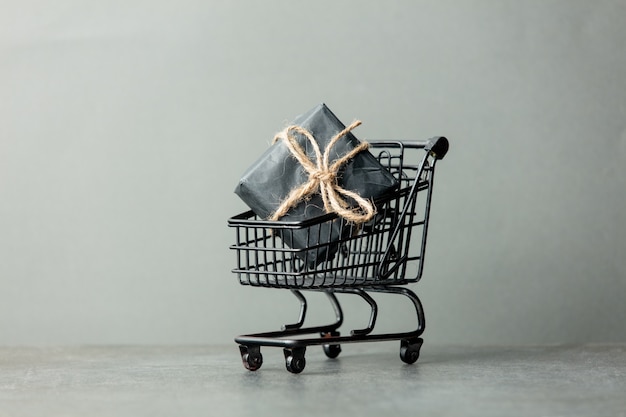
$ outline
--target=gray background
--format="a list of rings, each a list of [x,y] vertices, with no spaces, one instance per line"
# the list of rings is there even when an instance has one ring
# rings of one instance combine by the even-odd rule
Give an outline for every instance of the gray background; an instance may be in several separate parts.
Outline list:
[[[424,300],[428,324],[425,337],[432,343],[508,344],[626,341],[626,221],[626,1],[246,1],[152,1],[4,0],[0,2],[0,345],[230,343],[238,333],[270,329],[296,318],[298,304],[288,292],[241,287],[230,272],[235,258],[228,248],[234,237],[226,218],[246,208],[232,192],[240,173],[267,147],[274,133],[296,115],[323,101],[346,123],[358,118],[365,123],[354,133],[362,139],[450,137],[452,150],[439,167],[424,279],[413,287]],[[409,308],[382,297],[380,325],[387,329],[412,325]],[[368,308],[350,297],[345,299],[349,325],[364,325]],[[311,321],[326,321],[331,315],[324,299],[311,306]]]

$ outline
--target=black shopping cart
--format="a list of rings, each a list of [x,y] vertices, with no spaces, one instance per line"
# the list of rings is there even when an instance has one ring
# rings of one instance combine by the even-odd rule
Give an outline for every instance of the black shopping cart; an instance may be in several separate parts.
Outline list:
[[[258,218],[251,210],[230,218],[228,224],[236,230],[236,243],[230,247],[236,252],[237,266],[234,270],[242,285],[286,289],[290,290],[300,302],[300,312],[297,322],[283,326],[282,330],[236,336],[244,367],[252,371],[259,369],[263,362],[260,346],[283,347],[286,369],[294,374],[304,370],[306,346],[321,345],[328,358],[335,358],[341,353],[341,345],[346,343],[400,340],[400,359],[408,365],[417,361],[423,340],[421,336],[425,328],[424,312],[419,297],[403,285],[420,281],[423,268],[436,161],[444,157],[448,149],[448,140],[444,137],[436,137],[426,141],[370,141],[370,152],[396,177],[400,185],[396,191],[376,201],[378,213],[370,222],[356,226],[347,222],[341,223],[340,239],[331,241],[319,235],[329,228],[318,227],[322,224],[337,221],[337,216],[332,213],[299,222],[269,221]],[[415,308],[418,325],[416,329],[399,333],[373,333],[379,308],[370,293],[396,294],[408,297]],[[336,295],[340,293],[357,294],[370,305],[371,313],[367,327],[350,331],[349,336],[342,336],[339,331],[344,319],[343,312]],[[308,302],[302,292],[306,290],[326,293],[337,319],[329,325],[304,327]],[[300,233],[304,230],[319,234],[310,238],[314,244],[304,248],[293,249],[284,244],[296,229]],[[325,257],[312,264],[306,258],[321,254]],[[422,241],[419,246],[411,246],[410,242],[415,235]]]

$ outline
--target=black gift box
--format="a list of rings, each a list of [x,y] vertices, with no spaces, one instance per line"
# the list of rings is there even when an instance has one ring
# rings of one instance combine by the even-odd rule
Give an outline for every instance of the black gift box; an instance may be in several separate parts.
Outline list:
[[[243,175],[234,192],[260,217],[266,219],[272,215],[290,192],[308,181],[309,175],[292,154],[283,141],[279,140],[264,152],[259,158]],[[373,199],[384,195],[397,188],[398,184],[396,180],[377,160],[372,154],[365,150],[357,154],[341,168],[337,181],[339,186],[347,190],[355,191],[364,198]],[[332,257],[339,246],[331,243],[341,239],[350,229],[345,226],[345,220],[338,218],[331,221],[317,223],[304,229],[293,229],[283,232],[277,231],[285,243],[293,249],[317,248],[297,254],[311,267]],[[311,133],[323,154],[329,141],[346,127],[323,103],[296,118],[292,123],[305,129]],[[321,196],[314,194],[292,208],[279,221],[297,222],[317,217],[326,214]],[[355,148],[361,142],[349,131],[331,148],[330,161],[335,161]],[[304,135],[296,134],[296,140],[311,161],[315,161],[316,157],[313,148]]]

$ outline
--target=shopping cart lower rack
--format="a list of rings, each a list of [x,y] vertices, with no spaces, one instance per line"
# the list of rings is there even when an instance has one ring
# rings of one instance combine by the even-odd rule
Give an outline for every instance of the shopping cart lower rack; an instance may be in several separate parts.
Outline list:
[[[422,274],[436,161],[444,157],[448,149],[448,140],[444,137],[436,137],[426,141],[370,141],[370,150],[401,184],[396,192],[376,201],[378,213],[372,221],[360,226],[340,221],[333,213],[300,222],[277,222],[259,219],[251,210],[233,217],[227,223],[236,230],[236,243],[230,247],[236,252],[237,266],[234,270],[242,285],[286,289],[290,290],[300,300],[300,312],[297,322],[283,326],[282,330],[238,336],[235,340],[239,347],[244,367],[252,371],[258,370],[263,362],[260,346],[283,347],[286,369],[293,373],[300,373],[305,367],[306,346],[321,345],[328,358],[335,358],[341,353],[341,345],[346,343],[400,340],[400,359],[408,365],[417,361],[423,340],[421,336],[425,328],[424,312],[419,297],[403,285],[419,281]],[[373,334],[378,311],[377,305],[370,293],[394,294],[408,297],[415,309],[418,324],[416,329],[398,333]],[[342,336],[339,331],[344,319],[343,312],[336,295],[339,293],[357,294],[370,305],[371,313],[367,327],[350,331],[350,336]],[[325,293],[331,303],[337,320],[325,326],[303,327],[308,305],[302,291],[317,291]],[[290,248],[284,244],[294,230],[306,230],[318,234],[306,240],[316,243],[301,249]],[[342,239],[331,241],[321,236],[323,223],[340,222]],[[410,245],[413,235],[420,238],[420,246]],[[308,261],[309,257],[315,259],[314,264]]]

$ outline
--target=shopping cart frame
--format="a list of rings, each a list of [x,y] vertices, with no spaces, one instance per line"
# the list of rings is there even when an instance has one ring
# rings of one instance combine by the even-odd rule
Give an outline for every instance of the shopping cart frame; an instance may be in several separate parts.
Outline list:
[[[295,230],[310,230],[323,223],[340,221],[335,214],[331,213],[301,222],[278,222],[259,219],[250,210],[230,218],[227,225],[237,229],[237,242],[230,247],[237,252],[237,267],[232,270],[238,275],[241,285],[287,289],[301,302],[298,320],[294,323],[283,325],[282,330],[242,335],[235,338],[245,369],[257,371],[263,363],[262,346],[283,347],[286,369],[293,373],[301,373],[306,365],[305,354],[307,346],[322,345],[327,358],[336,358],[341,352],[341,344],[396,340],[400,341],[400,359],[409,365],[417,361],[423,341],[421,337],[425,329],[424,309],[418,296],[403,285],[417,282],[422,278],[436,162],[446,155],[450,144],[445,137],[435,137],[425,141],[369,141],[372,153],[397,176],[399,187],[392,193],[377,200],[376,205],[384,208],[372,228],[341,223],[347,228],[336,245],[340,245],[336,253],[326,254],[327,259],[316,265],[308,265],[307,254],[314,250],[327,249],[331,243],[325,242],[302,249],[293,249],[281,244],[280,235]],[[378,305],[369,293],[381,293],[405,296],[411,301],[416,313],[417,327],[406,332],[373,333],[378,313]],[[342,336],[339,330],[344,321],[344,314],[336,294],[354,294],[363,299],[371,308],[368,325],[364,328],[351,330],[349,336]],[[308,303],[303,291],[323,292],[328,298],[335,313],[335,321],[326,325],[304,327]],[[411,233],[417,228],[421,228],[421,243],[417,253],[410,250]],[[409,152],[415,161],[405,160]],[[409,273],[409,264],[414,272]]]

